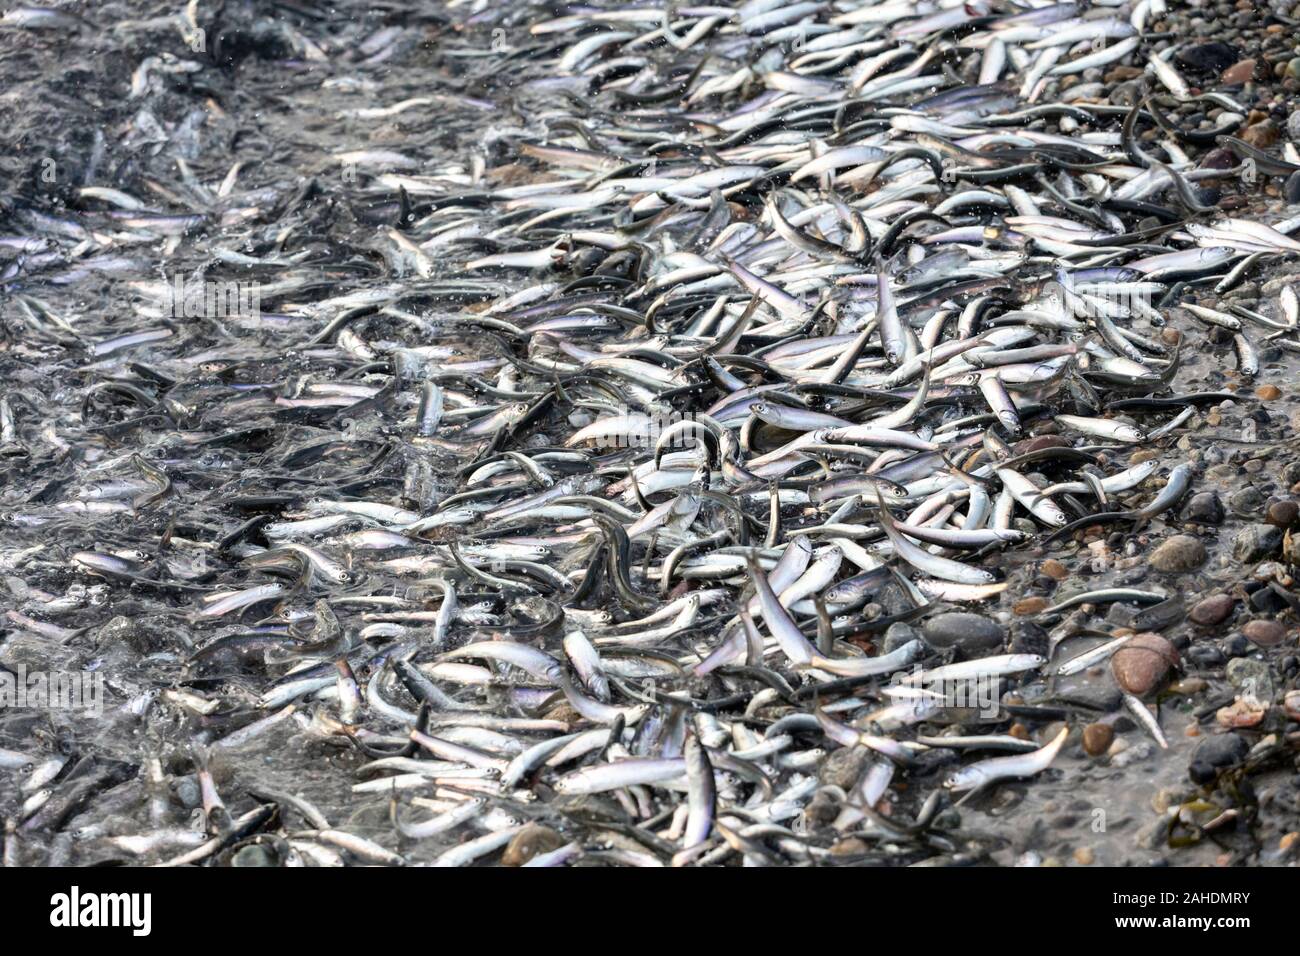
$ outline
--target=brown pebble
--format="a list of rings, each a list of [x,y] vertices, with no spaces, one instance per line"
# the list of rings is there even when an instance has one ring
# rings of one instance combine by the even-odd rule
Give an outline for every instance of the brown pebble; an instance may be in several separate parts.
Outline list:
[[[1069,576],[1069,572],[1063,563],[1055,559],[1046,559],[1039,568],[1042,574],[1054,580],[1059,581],[1063,580]]]
[[[1181,573],[1193,570],[1201,566],[1206,559],[1207,553],[1204,544],[1195,536],[1180,534],[1171,537],[1162,542],[1151,554],[1148,561],[1152,568],[1165,573]]]
[[[1282,836],[1279,842],[1279,850],[1285,852],[1300,844],[1300,832],[1292,831]]]
[[[1276,143],[1281,136],[1276,125],[1269,121],[1263,121],[1249,127],[1240,133],[1240,139],[1259,149],[1264,149]]]
[[[1142,76],[1144,71],[1140,68],[1121,65],[1114,67],[1104,75],[1103,81],[1108,84],[1112,84],[1124,82]]]
[[[1111,670],[1122,689],[1141,697],[1148,693],[1158,685],[1179,661],[1178,652],[1170,642],[1160,635],[1153,632],[1146,632],[1135,636],[1125,645],[1115,652],[1111,659]]]
[[[1159,457],[1157,452],[1149,449],[1142,449],[1134,452],[1129,459],[1130,466],[1136,465]]]
[[[1009,735],[1023,740],[1027,740],[1031,739],[1030,735],[1025,725],[1018,723],[1014,723],[1008,731]]]
[[[1181,333],[1177,330],[1167,327],[1160,332],[1160,337],[1164,344],[1171,345],[1176,345],[1181,341],[1182,337]]]
[[[1047,600],[1042,597],[1036,596],[1022,599],[1016,602],[1013,606],[1013,613],[1021,616],[1035,614],[1041,611],[1048,606]]]
[[[1241,697],[1231,704],[1220,709],[1216,712],[1216,722],[1221,726],[1227,728],[1240,728],[1257,726],[1263,719],[1267,711],[1267,706],[1251,698]]]
[[[1202,692],[1209,686],[1207,681],[1201,678],[1193,677],[1188,677],[1171,683],[1167,688],[1170,693],[1191,697]]]
[[[1094,851],[1088,847],[1080,847],[1074,851],[1073,856],[1076,863],[1085,866],[1091,865],[1095,859]]]
[[[1267,384],[1258,387],[1255,392],[1256,395],[1259,399],[1268,401],[1277,399],[1282,395],[1281,390],[1275,385]]]
[[[1220,82],[1225,85],[1239,85],[1248,82],[1254,74],[1257,64],[1256,59],[1245,59],[1224,70],[1220,78]]]
[[[1229,594],[1216,594],[1205,598],[1193,606],[1188,615],[1189,620],[1195,624],[1203,626],[1211,626],[1222,622],[1230,616],[1235,605],[1235,599]]]
[[[1087,725],[1083,730],[1082,741],[1084,751],[1089,755],[1095,757],[1100,756],[1108,750],[1114,738],[1114,731],[1111,725],[1105,723],[1095,722]]]
[[[849,857],[863,855],[869,851],[869,847],[862,839],[855,837],[850,837],[831,845],[830,852],[832,856],[843,857]]]
[[[1018,456],[1042,449],[1056,447],[1070,447],[1071,442],[1062,436],[1051,434],[1043,434],[1017,442],[1012,448],[1012,456]]]
[[[511,839],[501,859],[502,865],[513,867],[521,866],[537,855],[557,849],[566,842],[562,836],[554,830],[541,824],[528,824]]]
[[[1286,637],[1287,631],[1283,625],[1274,620],[1257,619],[1247,622],[1242,629],[1242,633],[1253,643],[1261,647],[1272,647],[1281,643]]]
[[[1281,500],[1270,505],[1267,514],[1268,523],[1280,528],[1287,528],[1294,524],[1300,513],[1300,504],[1291,500]]]

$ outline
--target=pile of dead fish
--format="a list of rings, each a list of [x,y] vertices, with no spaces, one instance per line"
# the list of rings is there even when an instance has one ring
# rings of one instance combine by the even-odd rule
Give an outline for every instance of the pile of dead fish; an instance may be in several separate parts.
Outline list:
[[[183,156],[163,144],[202,125],[151,111],[215,66],[191,41],[219,27],[197,1],[170,16],[173,44],[140,63],[128,89],[136,118],[97,143],[104,157],[143,141],[170,179],[100,162],[57,202],[24,192],[3,200],[3,571],[10,597],[2,662],[104,674],[109,700],[100,724],[6,712],[0,773],[20,786],[6,804],[5,861],[272,862],[295,865],[507,862],[668,865],[919,861],[969,859],[972,845],[936,823],[955,799],[1049,770],[1077,715],[1009,692],[1104,661],[1122,640],[1078,654],[966,656],[884,636],[891,625],[1002,600],[1009,571],[1092,525],[1128,530],[1169,512],[1197,478],[1172,445],[1198,407],[1231,396],[1170,394],[1181,345],[1160,328],[1175,305],[1232,335],[1239,379],[1259,373],[1257,338],[1296,345],[1295,295],[1264,312],[1221,308],[1215,297],[1260,263],[1300,252],[1289,222],[1225,217],[1194,158],[1217,143],[1263,179],[1293,175],[1300,155],[1268,156],[1232,136],[1248,110],[1224,93],[1195,93],[1153,44],[1165,4],[758,0],[740,5],[584,5],[571,14],[436,7],[437,47],[451,61],[493,64],[495,91],[445,90],[346,111],[354,134],[314,179],[252,185],[238,157],[210,140]],[[366,69],[386,63],[403,31],[391,25],[347,42],[326,17],[252,27],[326,90],[366,89]],[[476,125],[453,163],[367,140],[367,124],[433,110]],[[81,18],[18,7],[2,23],[30,43],[75,43]],[[1113,106],[1090,71],[1120,63],[1146,67],[1148,94],[1135,106]],[[129,293],[110,308],[77,308],[59,291],[97,280]],[[1184,131],[1169,117],[1193,99],[1217,111],[1218,129]],[[265,786],[258,775],[290,755],[306,762],[300,786]],[[1068,604],[1155,603],[1163,594],[1119,589],[1086,594]],[[356,228],[315,243],[322,208],[350,208]],[[992,713],[958,697],[992,687]],[[1134,698],[1129,704],[1158,741],[1159,721]],[[1158,456],[1128,465],[1137,445]]]

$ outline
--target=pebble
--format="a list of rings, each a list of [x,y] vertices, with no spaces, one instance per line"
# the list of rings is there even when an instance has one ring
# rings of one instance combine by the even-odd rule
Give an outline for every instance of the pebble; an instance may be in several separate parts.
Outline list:
[[[1254,563],[1269,557],[1277,551],[1282,542],[1282,530],[1269,524],[1252,524],[1240,531],[1234,540],[1233,555],[1239,561],[1245,563]]]
[[[1080,847],[1074,851],[1073,856],[1076,863],[1084,866],[1091,865],[1095,860],[1095,853],[1090,847]]]
[[[1054,447],[1070,447],[1072,443],[1067,438],[1053,434],[1044,434],[1020,441],[1011,447],[1013,456],[1018,456],[1042,449]]]
[[[1264,149],[1273,145],[1280,139],[1280,133],[1277,127],[1270,121],[1265,120],[1250,126],[1240,133],[1239,138],[1257,148]]]
[[[1099,722],[1089,723],[1084,729],[1082,737],[1083,750],[1090,756],[1096,757],[1106,753],[1114,737],[1114,731],[1111,725]]]
[[[848,837],[830,846],[830,855],[840,857],[851,857],[863,855],[869,852],[869,848],[865,841],[857,837]]]
[[[1115,84],[1132,80],[1142,76],[1144,71],[1140,68],[1121,65],[1114,67],[1104,75],[1103,80],[1106,84]]]
[[[1184,513],[1187,519],[1193,521],[1204,524],[1218,524],[1222,522],[1225,512],[1218,495],[1213,491],[1198,493],[1190,499]]]
[[[883,653],[889,653],[921,637],[920,632],[913,626],[905,622],[896,622],[888,627],[885,633],[883,648]]]
[[[1203,599],[1191,608],[1188,617],[1192,623],[1203,626],[1211,626],[1222,622],[1230,616],[1235,606],[1235,600],[1231,595],[1223,594],[1215,594]]]
[[[1206,73],[1220,73],[1238,61],[1239,51],[1228,44],[1220,41],[1214,41],[1194,45],[1181,50],[1174,55],[1177,63],[1193,72]]]
[[[1203,737],[1196,745],[1189,760],[1189,775],[1194,783],[1205,784],[1214,780],[1219,772],[1240,764],[1249,752],[1249,746],[1246,739],[1237,734],[1229,732]]]
[[[1159,634],[1149,632],[1137,635],[1111,657],[1111,669],[1120,687],[1140,697],[1145,695],[1158,685],[1179,661],[1178,652],[1170,642]]]
[[[1286,637],[1287,632],[1286,628],[1275,620],[1257,619],[1248,622],[1243,626],[1242,632],[1251,642],[1260,647],[1272,647],[1281,643]]]
[[[1161,543],[1151,554],[1149,560],[1150,565],[1157,570],[1168,573],[1180,573],[1193,570],[1203,564],[1207,556],[1205,547],[1199,538],[1189,535],[1176,535]]]
[[[834,750],[826,757],[818,771],[818,778],[823,785],[838,787],[846,791],[851,790],[860,780],[865,769],[872,759],[872,752],[864,747],[845,747]]]
[[[1270,384],[1266,384],[1257,388],[1255,393],[1258,398],[1266,401],[1275,400],[1281,396],[1281,391],[1277,386]]]
[[[1293,535],[1289,530],[1284,533],[1284,556],[1288,562],[1294,565],[1300,565],[1300,535]]]
[[[1289,115],[1287,123],[1287,130],[1289,138],[1294,141],[1300,141],[1300,110],[1295,110]]]
[[[1267,516],[1268,523],[1280,528],[1285,528],[1293,525],[1300,514],[1300,506],[1293,500],[1275,501],[1268,509]]]
[[[1038,613],[1048,606],[1047,600],[1042,597],[1036,596],[1022,599],[1016,602],[1013,606],[1013,611],[1016,615],[1025,616]]]
[[[1122,768],[1151,758],[1155,752],[1155,747],[1153,743],[1144,741],[1134,746],[1124,748],[1118,753],[1113,754],[1110,761],[1110,765],[1115,768]],[[1117,744],[1122,742],[1117,740]]]
[[[963,612],[949,612],[939,614],[927,620],[923,626],[924,639],[932,646],[941,649],[955,646],[966,653],[981,652],[1002,646],[1005,640],[1005,633],[1000,624],[978,614]]]
[[[565,839],[556,831],[543,825],[534,823],[526,826],[511,839],[501,859],[501,865],[513,867],[521,866],[537,855],[557,849],[565,844]]]
[[[1240,85],[1249,81],[1254,74],[1257,64],[1256,59],[1246,59],[1240,61],[1224,70],[1220,77],[1220,82],[1224,85]]]
[[[1188,677],[1172,682],[1167,689],[1170,693],[1188,697],[1194,696],[1204,691],[1208,686],[1208,681],[1198,677]]]
[[[1254,727],[1261,723],[1267,712],[1267,707],[1252,697],[1241,697],[1229,705],[1219,709],[1216,713],[1216,722],[1219,726],[1227,728],[1245,728]]]
[[[1252,487],[1245,487],[1233,493],[1229,498],[1229,505],[1239,515],[1253,514],[1262,510],[1266,500],[1265,496],[1257,489]]]
[[[1238,657],[1229,661],[1226,671],[1228,682],[1244,696],[1250,696],[1261,702],[1271,702],[1274,695],[1274,687],[1269,666],[1263,662],[1246,657]]]
[[[1069,572],[1065,565],[1059,561],[1054,559],[1048,559],[1043,562],[1040,568],[1041,573],[1054,580],[1059,581],[1063,580],[1069,576]]]
[[[235,853],[231,861],[231,866],[238,868],[273,867],[279,863],[272,852],[262,845],[253,844],[245,846]]]
[[[1122,704],[1121,692],[1115,681],[1103,672],[1101,676],[1094,676],[1086,671],[1060,678],[1056,686],[1055,696],[1063,703],[1103,713],[1113,711]]]

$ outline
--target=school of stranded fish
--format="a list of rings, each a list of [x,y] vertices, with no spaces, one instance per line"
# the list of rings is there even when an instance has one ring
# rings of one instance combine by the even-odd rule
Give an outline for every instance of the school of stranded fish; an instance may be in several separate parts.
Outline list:
[[[184,743],[151,749],[143,732],[134,764],[64,756],[49,741],[0,753],[24,800],[7,808],[5,860],[14,863],[65,828],[101,856],[154,864],[227,862],[251,845],[286,865],[514,862],[674,865],[959,861],[969,856],[957,834],[931,825],[951,804],[1048,771],[1080,715],[1021,704],[1013,712],[1039,739],[1012,735],[1006,706],[992,722],[953,695],[991,686],[993,694],[1102,663],[1122,642],[966,659],[914,639],[884,651],[888,625],[999,598],[1007,561],[1095,524],[1127,531],[1171,511],[1197,479],[1171,445],[1195,409],[1232,395],[1170,393],[1180,347],[1158,330],[1174,305],[1231,332],[1240,377],[1258,373],[1258,340],[1300,349],[1294,293],[1247,311],[1216,302],[1249,268],[1300,252],[1299,219],[1266,223],[1224,216],[1195,158],[1225,144],[1264,181],[1300,171],[1300,155],[1266,155],[1233,136],[1248,110],[1224,92],[1195,92],[1153,43],[1163,3],[756,2],[594,9],[499,27],[451,7],[466,24],[447,49],[545,67],[526,89],[541,109],[529,127],[500,133],[526,181],[493,186],[480,156],[432,172],[416,154],[359,143],[334,157],[356,172],[352,184],[244,188],[238,162],[220,185],[205,184],[178,158],[180,183],[151,193],[88,181],[62,211],[9,197],[6,246],[7,390],[1,402],[7,578],[71,564],[61,591],[32,586],[8,626],[74,650],[133,597],[163,602],[175,623],[153,660],[174,663],[174,684],[126,703],[130,720],[187,726]],[[302,795],[253,786],[256,765],[292,740],[354,754],[353,799],[392,803],[382,826],[349,830]],[[257,282],[261,314],[168,319],[167,262],[180,253],[203,257],[200,280]],[[53,286],[147,258],[132,313],[66,316],[46,301]],[[309,255],[303,216],[339,187],[364,214],[347,269]],[[1148,94],[1133,107],[1110,105],[1097,81],[1059,90],[1058,79],[1117,63],[1146,66]],[[130,92],[147,116],[157,76],[209,69],[179,43],[137,69]],[[46,41],[84,28],[75,16],[18,8],[2,24]],[[334,50],[280,22],[276,42],[328,72]],[[842,747],[870,753],[850,787],[824,782],[818,771]],[[1116,588],[1077,596],[1069,606],[1160,602],[1161,593]],[[1191,100],[1219,110],[1216,130],[1181,130],[1170,117]],[[438,96],[367,105],[362,120],[444,108]],[[1022,450],[1033,424],[1049,421],[1071,442]],[[203,823],[191,826],[175,795],[178,778],[195,785]],[[110,825],[78,817],[103,799],[132,808]],[[1139,730],[1164,744],[1157,714],[1129,695]],[[203,28],[194,2],[175,17],[180,40]],[[44,391],[71,368],[81,386],[54,398]],[[855,859],[831,853],[849,835],[871,848]],[[1160,454],[1131,468],[1122,463],[1139,443]],[[520,848],[539,822],[553,839]],[[389,35],[366,40],[379,63]]]

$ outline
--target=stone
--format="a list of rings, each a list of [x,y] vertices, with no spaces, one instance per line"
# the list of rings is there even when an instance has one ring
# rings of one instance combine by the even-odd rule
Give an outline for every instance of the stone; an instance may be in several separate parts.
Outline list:
[[[1255,563],[1269,557],[1277,552],[1282,542],[1282,530],[1269,524],[1252,524],[1240,531],[1234,540],[1233,555],[1237,560],[1246,563]]]
[[[533,823],[527,825],[511,839],[501,859],[501,865],[513,867],[522,866],[534,857],[557,849],[565,844],[566,840],[555,830],[540,824]]]
[[[1202,785],[1212,782],[1220,772],[1238,765],[1244,760],[1249,751],[1249,746],[1246,740],[1238,734],[1229,732],[1207,736],[1198,741],[1189,759],[1189,775],[1193,782]]]
[[[1046,559],[1041,565],[1040,570],[1042,574],[1058,582],[1065,579],[1069,576],[1069,571],[1063,563],[1055,559]]]
[[[1114,654],[1111,659],[1111,669],[1120,687],[1139,697],[1146,695],[1159,684],[1179,661],[1178,652],[1168,640],[1156,633],[1145,633],[1137,635]]]
[[[1021,616],[1025,616],[1039,613],[1048,606],[1047,600],[1040,596],[1032,596],[1017,601],[1013,606],[1013,613]]]
[[[926,641],[933,647],[942,649],[956,647],[968,654],[1002,647],[1006,636],[1001,625],[981,615],[965,612],[947,612],[930,617],[923,625],[923,633]]]
[[[1094,722],[1085,726],[1082,737],[1083,750],[1090,756],[1096,757],[1105,754],[1114,739],[1114,731],[1111,725],[1099,722]]]
[[[1275,400],[1281,397],[1281,391],[1276,385],[1266,384],[1257,388],[1255,392],[1256,396],[1262,400],[1267,401]]]
[[[1203,599],[1191,608],[1188,614],[1188,618],[1192,623],[1202,626],[1211,626],[1221,623],[1232,614],[1236,601],[1231,595],[1223,594],[1216,594]]]
[[[833,844],[829,851],[832,856],[841,857],[853,857],[863,855],[869,852],[870,848],[865,841],[857,837],[848,837]]]
[[[1112,68],[1107,72],[1103,78],[1103,82],[1109,85],[1129,81],[1137,78],[1143,75],[1142,68],[1120,65]]]
[[[1267,522],[1275,527],[1284,528],[1290,527],[1300,515],[1300,506],[1294,500],[1281,500],[1270,505],[1267,512]]]
[[[1280,133],[1277,126],[1270,121],[1266,120],[1248,127],[1240,133],[1240,139],[1259,149],[1265,149],[1275,144],[1280,139]]]
[[[1122,697],[1120,689],[1110,675],[1104,674],[1097,676],[1084,672],[1061,677],[1057,682],[1055,694],[1056,698],[1064,704],[1077,706],[1099,713],[1106,713],[1114,710],[1122,704]]]
[[[1248,515],[1262,511],[1266,500],[1264,495],[1255,488],[1247,486],[1229,495],[1229,505],[1237,514]]]
[[[838,787],[848,792],[858,783],[867,765],[872,760],[872,752],[864,747],[842,747],[832,751],[823,761],[817,775],[823,785]]]
[[[1242,627],[1242,632],[1251,642],[1260,647],[1270,647],[1277,646],[1286,638],[1287,632],[1286,628],[1275,620],[1257,619],[1248,622]]]
[[[1112,767],[1120,768],[1151,759],[1155,752],[1155,745],[1145,740],[1133,746],[1124,748],[1118,753],[1112,755],[1110,762]]]
[[[1239,57],[1239,50],[1220,40],[1192,45],[1181,50],[1174,56],[1177,64],[1193,72],[1219,74],[1237,62]]]
[[[1230,661],[1226,669],[1226,675],[1232,686],[1238,690],[1242,696],[1250,696],[1263,703],[1271,702],[1274,695],[1274,686],[1269,666],[1265,663],[1248,657],[1237,657]]]
[[[243,847],[233,855],[230,866],[238,868],[252,868],[273,867],[277,866],[277,861],[272,851],[260,844],[251,844]]]
[[[1238,62],[1224,70],[1219,78],[1222,85],[1240,85],[1249,81],[1254,74],[1257,64],[1256,59],[1246,59]]]
[[[1254,727],[1261,723],[1267,712],[1267,707],[1252,696],[1244,696],[1237,699],[1231,704],[1216,711],[1216,723],[1225,728],[1245,728]]]
[[[1070,440],[1061,436],[1052,434],[1044,434],[1020,441],[1012,446],[1012,456],[1018,456],[1042,449],[1054,447],[1071,447]]]
[[[888,627],[885,633],[883,648],[883,653],[889,653],[903,646],[913,640],[919,639],[922,635],[916,628],[905,622],[896,622]]]
[[[1214,491],[1197,493],[1189,501],[1184,511],[1184,515],[1188,520],[1204,524],[1218,524],[1222,522],[1225,512],[1222,504],[1218,496]]]
[[[1200,539],[1190,535],[1175,535],[1162,542],[1150,555],[1149,564],[1158,571],[1169,573],[1181,573],[1193,570],[1203,564],[1206,558],[1206,550]]]

